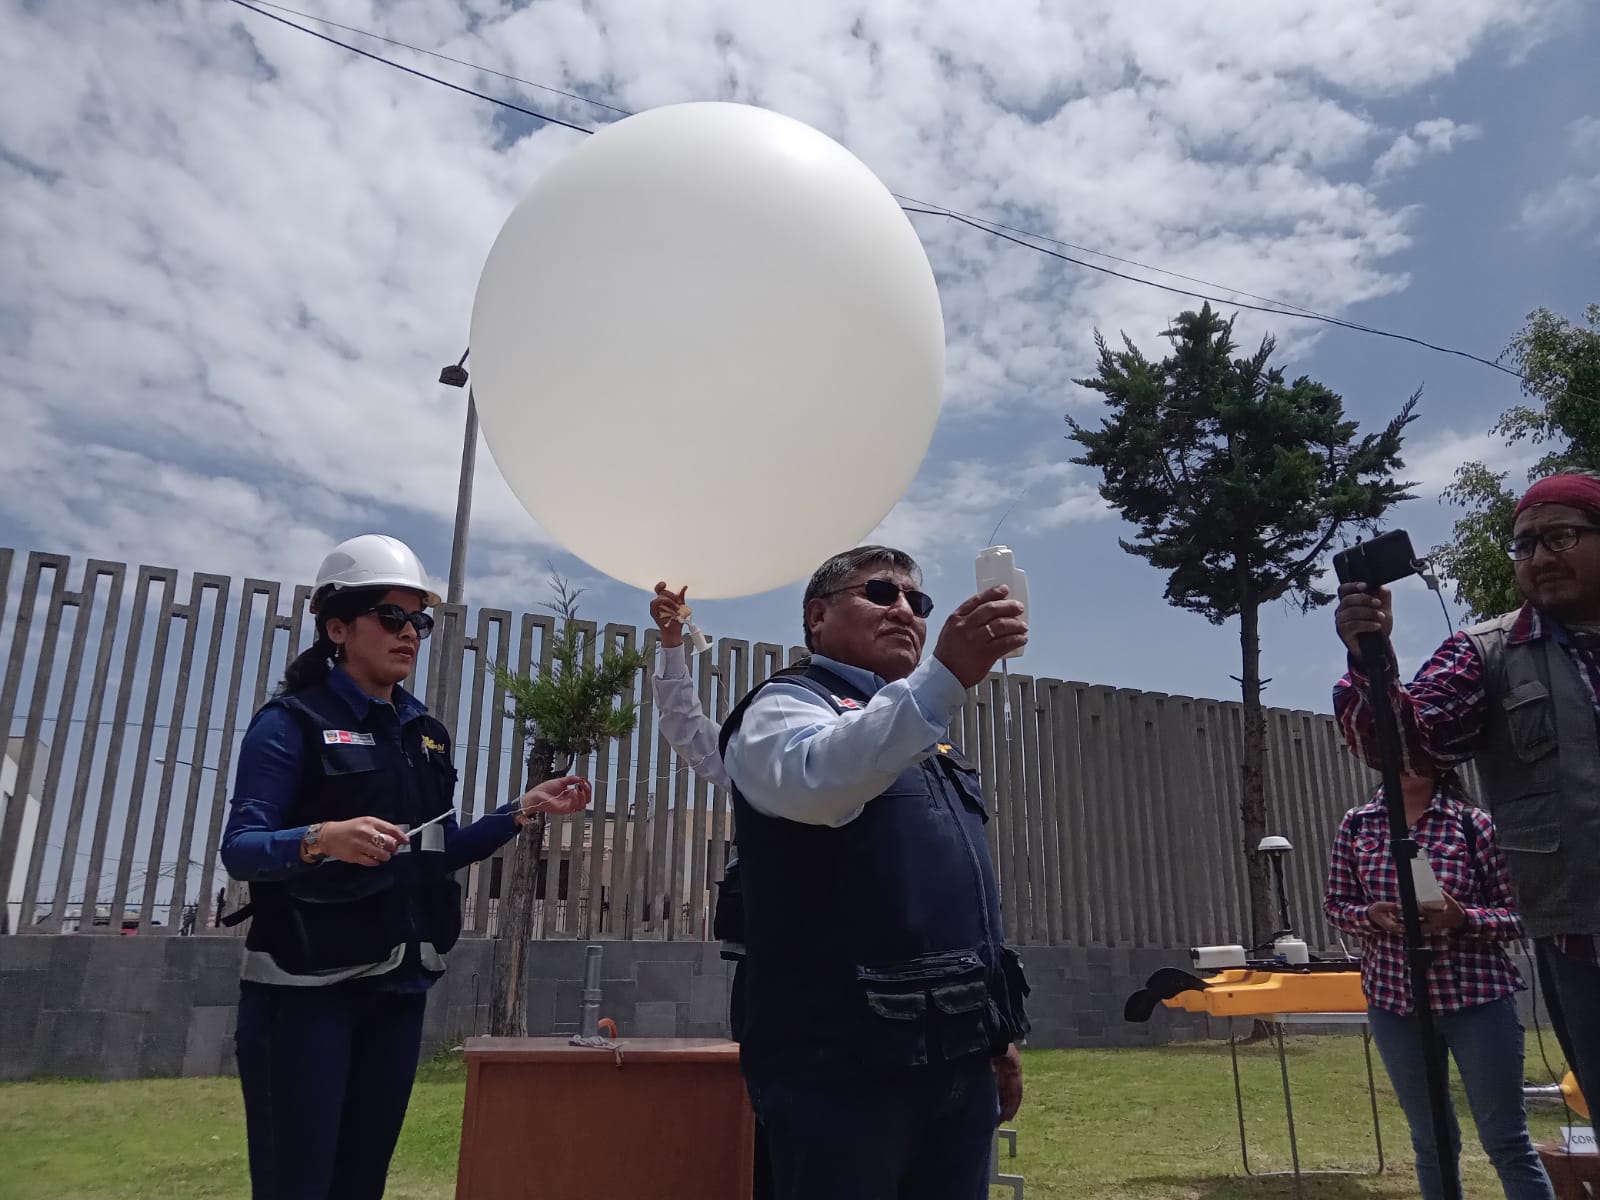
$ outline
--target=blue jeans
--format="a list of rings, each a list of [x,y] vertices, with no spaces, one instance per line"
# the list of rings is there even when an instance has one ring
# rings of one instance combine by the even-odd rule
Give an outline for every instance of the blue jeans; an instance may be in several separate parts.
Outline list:
[[[819,1081],[777,1080],[748,1083],[752,1104],[767,1136],[776,1200],[987,1200],[994,1142],[999,1119],[998,1088],[988,1058],[981,1055],[954,1064],[910,1069],[890,1075]]]
[[[1512,996],[1489,1003],[1435,1016],[1435,1026],[1456,1063],[1483,1148],[1498,1173],[1507,1200],[1555,1200],[1551,1184],[1538,1157],[1527,1128],[1524,1098],[1524,1031]],[[1439,1169],[1420,1030],[1415,1014],[1402,1016],[1372,1007],[1368,1012],[1372,1034],[1410,1128],[1420,1191],[1424,1200],[1445,1200]],[[1460,1138],[1452,1102],[1449,1114],[1449,1144],[1459,1160]]]
[[[377,1200],[383,1195],[391,1156],[404,1120],[418,1062],[426,997],[424,992],[402,993],[344,987],[286,987],[242,983],[236,1033],[237,1058],[246,1114],[248,1151],[254,1200]]]

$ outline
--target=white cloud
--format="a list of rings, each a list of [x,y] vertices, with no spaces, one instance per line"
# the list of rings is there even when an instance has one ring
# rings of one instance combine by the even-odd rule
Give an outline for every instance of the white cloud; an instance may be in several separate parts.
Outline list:
[[[1399,134],[1390,145],[1373,163],[1373,175],[1376,180],[1386,180],[1409,169],[1425,157],[1447,153],[1457,145],[1478,138],[1481,134],[1481,128],[1472,124],[1459,124],[1447,118],[1433,118],[1417,122],[1410,131]]]
[[[1590,175],[1572,175],[1558,181],[1546,189],[1525,198],[1519,209],[1518,225],[1528,232],[1544,235],[1581,234],[1600,218],[1600,171]]]
[[[1600,163],[1600,115],[1586,115],[1573,120],[1568,129],[1568,144],[1576,161],[1583,163]]]
[[[332,539],[362,526],[447,528],[455,497],[461,396],[433,382],[463,346],[480,263],[512,204],[580,135],[542,127],[352,55],[224,3],[183,0],[160,6],[0,0],[0,405],[7,425],[0,510],[40,545],[299,577]],[[557,0],[514,8],[494,0],[324,0],[326,16],[635,109],[691,98],[737,98],[781,109],[837,135],[896,189],[1183,272],[1336,313],[1403,287],[1408,214],[1349,176],[1378,134],[1366,106],[1446,78],[1472,57],[1549,22],[1565,0],[1367,0],[1306,10],[1243,3],[1041,6],[1009,0],[982,9],[949,0],[910,5],[747,5],[728,0]],[[1091,327],[1150,340],[1179,299],[1058,262],[936,218],[916,218],[941,282],[950,338],[950,421],[1022,406],[1058,409],[1089,362]],[[985,467],[941,464],[885,524],[911,543],[947,521],[989,532]],[[544,538],[481,454],[474,544],[543,564]],[[1083,477],[1046,465],[1026,521],[1045,529],[1104,511]],[[375,50],[587,124],[605,114],[386,47]],[[1237,330],[1243,344],[1275,329],[1292,356],[1317,335],[1303,324],[1245,314]],[[537,577],[497,557],[495,590],[521,595]],[[1448,122],[1408,134],[1428,145],[1466,136]],[[593,454],[599,447],[528,447],[527,454]],[[640,414],[650,437],[665,437],[656,414]]]
[[[1092,472],[1065,461],[1037,460],[1021,464],[993,461],[963,460],[926,470],[906,496],[867,540],[903,547],[936,573],[940,568],[937,556],[949,546],[976,547],[987,545],[996,534],[1003,544],[1008,530],[1035,534],[1055,530],[1068,524],[1112,517],[1115,512],[1100,498]]]
[[[1600,116],[1586,115],[1574,120],[1567,129],[1567,145],[1570,173],[1551,184],[1525,196],[1519,208],[1517,227],[1535,235],[1579,235],[1600,224],[1600,161]]]
[[[1456,470],[1467,461],[1480,462],[1495,471],[1511,472],[1510,483],[1514,488],[1537,456],[1536,450],[1527,443],[1509,444],[1501,437],[1485,431],[1467,432],[1447,428],[1410,442],[1404,452],[1406,465],[1401,477],[1415,482],[1414,494],[1421,499],[1434,499],[1453,482]]]

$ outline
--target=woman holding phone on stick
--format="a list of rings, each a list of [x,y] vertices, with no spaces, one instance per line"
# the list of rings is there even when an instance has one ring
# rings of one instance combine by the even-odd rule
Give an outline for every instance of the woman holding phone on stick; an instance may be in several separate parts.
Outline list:
[[[1458,1068],[1482,1146],[1498,1173],[1507,1200],[1554,1200],[1553,1189],[1527,1129],[1524,1094],[1524,1033],[1514,995],[1525,986],[1504,945],[1523,936],[1505,860],[1488,814],[1468,804],[1454,772],[1418,766],[1402,776],[1406,821],[1444,896],[1423,910],[1423,932],[1433,956],[1427,980],[1437,1033]],[[1460,1200],[1444,1194],[1436,1147],[1421,1030],[1415,1013],[1386,808],[1380,791],[1372,800],[1345,813],[1335,837],[1323,911],[1334,928],[1363,938],[1361,973],[1371,1031],[1410,1128],[1420,1192],[1424,1200]],[[1452,1107],[1448,1141],[1459,1158],[1460,1134]]]

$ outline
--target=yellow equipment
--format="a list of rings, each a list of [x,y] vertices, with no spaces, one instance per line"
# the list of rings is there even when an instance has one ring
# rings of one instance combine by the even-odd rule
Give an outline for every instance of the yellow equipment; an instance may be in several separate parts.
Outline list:
[[[1204,989],[1185,990],[1161,1001],[1166,1007],[1221,1017],[1266,1016],[1287,1013],[1364,1013],[1367,1007],[1358,970],[1299,972],[1244,968],[1225,970],[1204,978]]]

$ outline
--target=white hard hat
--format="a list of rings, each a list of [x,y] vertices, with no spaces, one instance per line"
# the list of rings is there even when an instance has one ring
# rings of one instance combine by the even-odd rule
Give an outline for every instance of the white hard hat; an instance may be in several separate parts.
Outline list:
[[[406,544],[391,536],[380,534],[364,534],[349,539],[335,547],[323,560],[317,574],[313,593],[312,608],[316,610],[318,600],[329,592],[349,588],[404,588],[421,592],[425,607],[439,605],[440,597],[432,588],[419,558]]]

